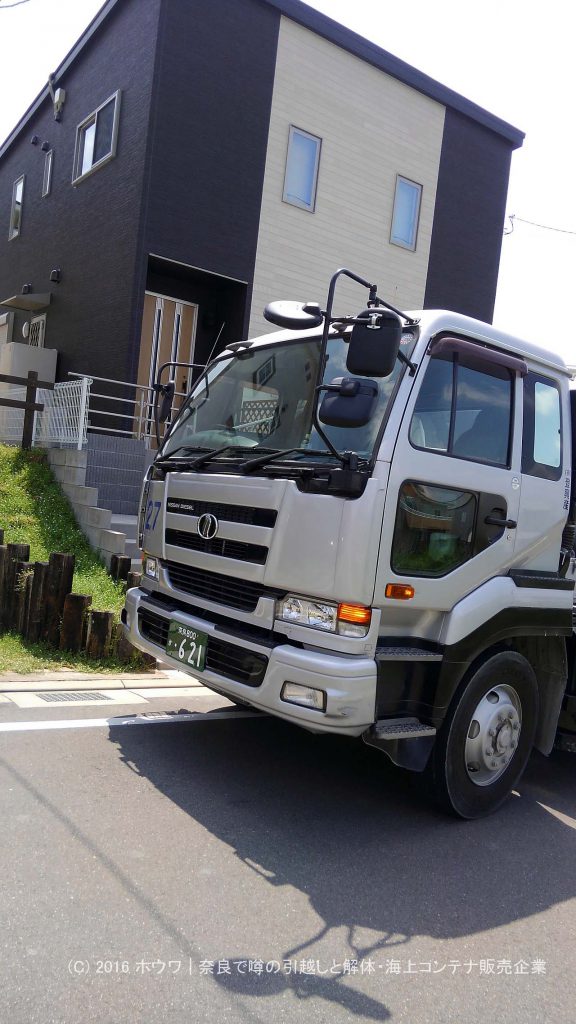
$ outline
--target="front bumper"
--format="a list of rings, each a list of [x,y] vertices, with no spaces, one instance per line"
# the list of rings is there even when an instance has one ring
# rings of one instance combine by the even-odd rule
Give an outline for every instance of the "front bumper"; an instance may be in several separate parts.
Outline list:
[[[376,664],[373,658],[329,654],[316,650],[304,649],[285,642],[264,642],[258,638],[235,635],[232,621],[229,629],[176,607],[163,604],[143,590],[134,587],[126,594],[126,635],[133,645],[181,671],[187,671],[183,664],[167,655],[162,640],[170,621],[174,620],[208,635],[219,648],[224,644],[231,652],[226,664],[233,665],[236,654],[251,653],[266,664],[261,683],[243,683],[208,666],[203,672],[194,671],[193,675],[208,687],[233,699],[237,699],[315,732],[359,736],[374,722],[376,702]],[[288,703],[280,698],[284,682],[296,683],[326,691],[326,710],[322,712]],[[142,624],[154,620],[155,630],[145,629]]]

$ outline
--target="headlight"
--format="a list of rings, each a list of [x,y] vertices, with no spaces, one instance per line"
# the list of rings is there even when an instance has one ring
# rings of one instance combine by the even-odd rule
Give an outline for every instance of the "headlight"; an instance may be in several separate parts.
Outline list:
[[[277,617],[286,620],[326,631],[335,632],[337,627],[337,605],[330,604],[292,595],[288,595],[283,599],[277,602]]]
[[[143,552],[142,559],[142,576],[158,581],[159,575],[159,563],[157,558],[148,556]]]
[[[364,606],[346,603],[334,604],[290,594],[276,602],[276,617],[284,621],[292,622],[329,632],[351,637],[363,637],[367,635],[370,626],[371,616],[371,609]]]

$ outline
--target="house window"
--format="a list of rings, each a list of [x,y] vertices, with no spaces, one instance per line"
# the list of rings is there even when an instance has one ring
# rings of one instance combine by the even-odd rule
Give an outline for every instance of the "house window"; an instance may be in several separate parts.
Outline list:
[[[290,127],[283,196],[284,201],[312,212],[314,212],[321,145],[321,139],[291,125]]]
[[[120,103],[120,92],[117,92],[85,119],[77,128],[73,178],[73,182],[77,182],[100,167],[114,157],[116,152]]]
[[[9,235],[9,241],[19,235],[21,230],[23,195],[25,176],[23,175],[14,182],[13,188],[10,220]]]
[[[53,164],[53,150],[46,151],[44,167],[42,193],[42,197],[45,197],[49,195],[51,190],[52,170]]]
[[[398,175],[396,181],[393,215],[390,239],[391,243],[412,250],[416,249],[417,236],[422,189],[421,185]]]

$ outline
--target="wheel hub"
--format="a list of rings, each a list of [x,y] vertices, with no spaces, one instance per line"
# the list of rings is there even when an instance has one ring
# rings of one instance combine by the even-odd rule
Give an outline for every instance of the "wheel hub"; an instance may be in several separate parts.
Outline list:
[[[468,776],[473,783],[480,786],[491,785],[503,774],[511,760],[517,747],[521,729],[521,706],[520,699],[514,688],[505,683],[492,688],[482,697],[474,711],[469,725],[465,747],[465,760]]]

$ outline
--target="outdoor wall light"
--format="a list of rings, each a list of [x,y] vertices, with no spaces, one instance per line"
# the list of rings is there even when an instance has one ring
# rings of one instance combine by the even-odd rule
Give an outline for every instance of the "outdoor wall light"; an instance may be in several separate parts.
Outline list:
[[[22,286],[21,294],[28,294],[32,292],[33,287],[31,283],[27,283]]]
[[[50,274],[50,281],[56,283],[60,283],[61,281],[62,273],[60,268],[53,268]]]
[[[33,135],[30,141],[32,145],[37,146],[40,141],[40,140],[39,136],[35,135]]]
[[[50,151],[50,143],[46,141],[44,141],[41,146],[41,151],[46,152]]]

